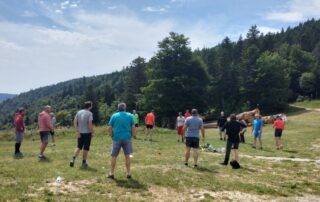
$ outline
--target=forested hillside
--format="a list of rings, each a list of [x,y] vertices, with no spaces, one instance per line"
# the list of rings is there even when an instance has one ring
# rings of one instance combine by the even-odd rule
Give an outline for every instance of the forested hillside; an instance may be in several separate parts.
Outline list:
[[[1,93],[0,94],[0,103],[5,100],[13,98],[15,96],[17,96],[13,94]]]
[[[246,36],[240,36],[238,41],[233,42],[227,37],[215,47],[192,51],[189,45],[189,39],[182,34],[172,33],[158,44],[158,50],[149,62],[138,56],[130,65],[119,72],[91,77],[84,77],[29,91],[0,104],[0,129],[10,127],[14,111],[21,106],[27,108],[26,124],[31,125],[35,123],[37,114],[44,105],[50,104],[57,116],[58,124],[63,125],[70,125],[72,118],[84,100],[93,100],[95,106],[93,110],[95,123],[103,123],[116,109],[116,105],[120,100],[128,103],[128,110],[137,109],[142,116],[150,109],[155,109],[158,125],[172,127],[177,112],[196,107],[206,118],[212,118],[217,115],[219,110],[225,110],[227,114],[250,109],[259,105],[263,113],[279,112],[285,109],[288,102],[293,101],[302,96],[319,99],[320,77],[320,20],[310,20],[296,27],[284,29],[279,33],[262,35],[256,26],[251,27]]]

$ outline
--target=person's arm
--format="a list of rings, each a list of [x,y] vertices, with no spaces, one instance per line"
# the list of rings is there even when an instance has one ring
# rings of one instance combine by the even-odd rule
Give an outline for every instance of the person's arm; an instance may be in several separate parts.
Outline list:
[[[203,124],[200,129],[201,130],[202,138],[203,142],[205,142],[205,130]]]
[[[45,122],[46,120],[46,124],[47,128],[51,129],[50,130],[50,131],[54,131],[52,124],[50,115],[47,115],[46,118]]]
[[[109,126],[108,129],[108,133],[110,137],[113,137],[113,130],[112,126]]]
[[[89,120],[88,127],[89,128],[91,135],[92,138],[94,133],[92,119],[90,122]]]
[[[131,127],[131,137],[134,137],[136,132],[136,128],[133,124]]]
[[[77,115],[75,115],[73,123],[74,125],[74,127],[76,131],[77,138],[80,138],[80,134],[79,130],[78,125]]]
[[[155,126],[155,116],[153,116],[153,126]]]

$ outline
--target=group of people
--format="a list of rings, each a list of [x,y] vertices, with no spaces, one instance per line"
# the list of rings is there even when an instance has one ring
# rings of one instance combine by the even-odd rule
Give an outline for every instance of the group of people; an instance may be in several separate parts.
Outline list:
[[[130,155],[133,151],[132,144],[132,138],[136,138],[136,130],[139,126],[139,116],[134,109],[133,113],[126,112],[126,103],[119,103],[117,111],[111,117],[108,123],[108,133],[112,138],[111,167],[107,178],[114,178],[116,161],[122,147],[124,152],[127,177],[129,180],[131,177],[130,162]],[[197,109],[192,109],[190,114],[188,109],[184,115],[180,112],[176,121],[176,126],[178,137],[178,142],[185,142],[186,146],[185,157],[185,165],[188,166],[188,162],[190,157],[191,149],[193,150],[194,167],[197,167],[198,157],[198,151],[200,144],[200,139],[205,143],[205,132],[203,120],[199,117]],[[90,148],[91,140],[94,134],[93,121],[93,115],[91,110],[93,106],[91,101],[84,102],[84,108],[76,113],[73,123],[76,130],[77,145],[70,161],[70,167],[74,167],[75,162],[82,149],[82,161],[81,168],[88,168],[87,158]],[[229,163],[234,167],[239,163],[239,154],[238,150],[240,141],[244,141],[244,135],[247,125],[244,120],[237,120],[236,115],[231,113],[229,120],[222,111],[218,122],[219,132],[221,140],[226,140],[226,150],[224,162],[220,163],[224,166],[228,164],[231,151],[233,148],[235,155],[235,160]],[[46,159],[44,153],[48,144],[48,140],[50,135],[54,136],[54,126],[56,121],[52,112],[50,106],[45,106],[43,110],[38,116],[38,127],[41,142],[40,147],[39,160]],[[15,157],[23,157],[20,149],[24,134],[25,129],[24,118],[26,110],[22,108],[15,114],[16,143],[15,144]],[[259,114],[256,114],[253,122],[253,126],[252,130],[254,138],[254,142],[253,147],[256,148],[256,143],[258,138],[262,150],[262,128],[263,124]],[[145,140],[152,140],[152,130],[155,125],[155,118],[154,111],[152,110],[145,116]],[[282,131],[284,128],[284,123],[279,116],[274,123],[277,149],[282,149],[281,139]]]

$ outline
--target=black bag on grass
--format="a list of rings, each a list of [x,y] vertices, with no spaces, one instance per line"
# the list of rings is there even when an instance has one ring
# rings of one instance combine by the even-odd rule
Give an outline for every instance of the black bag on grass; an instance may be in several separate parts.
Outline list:
[[[230,162],[230,166],[231,165],[233,169],[237,169],[241,168],[240,164],[235,160],[234,160]]]

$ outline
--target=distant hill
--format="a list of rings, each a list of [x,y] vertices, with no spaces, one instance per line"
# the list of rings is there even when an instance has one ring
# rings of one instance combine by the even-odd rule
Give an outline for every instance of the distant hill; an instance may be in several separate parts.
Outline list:
[[[196,95],[189,96],[188,89],[184,89],[186,94],[178,96],[179,90],[184,88],[182,74],[186,72],[185,57],[180,57],[181,50],[170,44],[172,39],[165,41],[162,47],[169,50],[156,55],[149,61],[140,58],[121,71],[97,76],[79,78],[32,90],[16,96],[12,95],[0,94],[0,129],[11,127],[13,115],[17,108],[23,107],[27,108],[26,124],[35,126],[37,115],[43,107],[48,104],[52,106],[60,125],[71,125],[74,114],[82,105],[84,100],[94,100],[94,112],[95,123],[105,123],[106,119],[116,110],[116,105],[120,100],[130,104],[128,110],[138,108],[142,118],[146,111],[154,106],[147,106],[151,99],[159,106],[157,110],[163,110],[163,114],[158,113],[157,122],[170,122],[163,117],[168,116],[166,109],[173,108],[173,110],[182,111],[187,107],[179,108],[183,102],[179,101],[180,97],[188,96],[189,109],[198,103],[192,98],[199,97],[207,103],[202,109],[203,114],[208,117],[216,116],[221,109],[228,114],[250,109],[259,105],[263,112],[278,111],[284,110],[289,101],[295,101],[298,96],[310,96],[314,98],[320,98],[320,20],[311,19],[292,28],[283,29],[278,33],[261,34],[256,26],[251,27],[245,39],[241,38],[236,42],[232,42],[227,36],[218,46],[193,51],[190,55],[200,61],[203,68],[208,73],[209,85]],[[154,95],[149,93],[149,97],[140,90],[143,89],[153,89]],[[164,91],[170,95],[163,99],[159,99]],[[199,77],[196,72],[188,80],[194,82],[192,79]],[[194,83],[194,87],[198,87],[198,83]],[[160,87],[154,91],[155,86]],[[165,103],[160,101],[165,99]]]
[[[0,93],[0,103],[5,100],[10,99],[16,96],[16,94],[10,94],[4,93]]]

